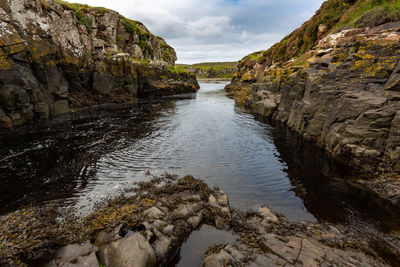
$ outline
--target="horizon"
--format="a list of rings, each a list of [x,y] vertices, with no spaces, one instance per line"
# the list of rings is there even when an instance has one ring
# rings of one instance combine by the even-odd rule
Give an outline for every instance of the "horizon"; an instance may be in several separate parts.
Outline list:
[[[68,0],[66,2],[86,4],[92,6],[99,6],[115,10],[125,17],[142,22],[152,33],[163,38],[170,45],[175,49],[178,59],[175,64],[191,65],[200,63],[227,62],[236,62],[251,53],[267,49],[290,33],[312,17],[325,0],[310,0],[306,1],[296,0],[270,0],[266,1],[256,0],[193,0],[189,2],[182,0],[167,0],[163,1],[157,0],[149,0],[145,2],[138,0],[123,0],[111,2],[104,0]]]

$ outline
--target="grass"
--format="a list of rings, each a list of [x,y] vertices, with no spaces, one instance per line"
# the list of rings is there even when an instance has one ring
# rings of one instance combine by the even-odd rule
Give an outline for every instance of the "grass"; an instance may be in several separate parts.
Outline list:
[[[354,27],[359,27],[376,26],[386,22],[400,20],[400,0],[327,0],[322,5],[312,18],[290,34],[267,50],[261,51],[248,55],[240,61],[239,66],[243,68],[249,60],[257,60],[258,63],[270,65],[274,63],[281,63],[300,56],[311,49],[315,45],[318,40],[318,29],[321,24],[326,25],[327,29],[325,35],[334,31],[345,28]]]
[[[386,17],[387,20],[396,20],[400,19],[400,0],[366,0],[362,1],[359,1],[346,12],[341,19],[337,25],[332,29],[342,28],[348,26],[358,26],[357,22],[363,15],[367,14],[371,14],[371,11],[376,11],[383,14],[381,15]]]
[[[186,69],[177,67],[178,66],[172,67],[174,66],[170,66],[169,68],[168,66],[168,70],[172,72],[172,73],[181,74],[187,73]]]
[[[75,11],[76,16],[77,20],[78,23],[85,26],[89,34],[92,33],[92,28],[93,18],[91,14],[89,14],[89,10],[91,12],[104,12],[109,11],[108,9],[97,7],[94,8],[87,5],[80,4],[76,3],[70,3],[65,1],[59,0],[55,0],[56,2],[60,4],[66,9],[72,10]]]
[[[177,64],[174,66],[178,69],[185,69],[183,70],[192,69],[198,69],[207,72],[208,72],[212,67],[216,74],[216,78],[231,78],[236,71],[237,66],[237,62],[207,62],[203,63],[199,63],[190,65],[186,64]],[[199,78],[205,78],[208,76],[203,74],[204,75],[200,74],[196,76]]]

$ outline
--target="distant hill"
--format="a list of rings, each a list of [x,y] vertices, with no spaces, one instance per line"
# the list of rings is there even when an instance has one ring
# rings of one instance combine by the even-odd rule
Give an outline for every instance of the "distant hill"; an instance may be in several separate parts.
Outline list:
[[[206,62],[204,63],[199,63],[190,65],[184,64],[177,64],[174,66],[178,69],[183,69],[191,73],[195,73],[198,78],[225,78],[229,79],[232,78],[233,74],[237,72],[237,62]]]

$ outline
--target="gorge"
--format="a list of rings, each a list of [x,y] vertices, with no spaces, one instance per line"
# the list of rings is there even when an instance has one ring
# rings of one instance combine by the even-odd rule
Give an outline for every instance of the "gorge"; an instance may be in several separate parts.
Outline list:
[[[242,59],[231,83],[198,83],[195,76],[174,67],[176,52],[162,39],[151,34],[143,24],[125,18],[113,11],[54,0],[0,0],[2,49],[0,80],[0,258],[0,266],[182,266],[201,264],[207,266],[398,266],[400,251],[399,109],[398,86],[399,18],[379,1],[360,12],[365,1],[328,0],[312,19],[269,50],[257,52]]]

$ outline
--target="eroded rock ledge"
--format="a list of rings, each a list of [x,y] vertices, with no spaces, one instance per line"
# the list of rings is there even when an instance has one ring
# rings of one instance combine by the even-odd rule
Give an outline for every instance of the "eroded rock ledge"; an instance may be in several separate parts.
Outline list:
[[[211,189],[204,183],[189,176],[178,179],[172,176],[167,175],[161,178],[154,178],[132,190],[126,190],[126,194],[119,196],[98,207],[96,211],[79,221],[75,218],[69,216],[63,221],[52,218],[57,216],[52,213],[43,213],[47,209],[33,208],[17,211],[0,218],[0,259],[3,265],[22,266],[28,265],[63,266],[97,266],[101,263],[107,266],[166,266],[177,254],[180,247],[193,230],[197,229],[204,223],[218,228],[230,230],[240,235],[240,245],[225,244],[209,248],[204,257],[203,266],[321,266],[325,264],[339,266],[385,266],[399,251],[393,238],[382,234],[373,238],[367,234],[361,235],[349,232],[345,227],[336,227],[327,224],[295,223],[290,222],[283,216],[275,213],[266,207],[261,207],[258,212],[240,212],[230,208],[227,196],[218,189]],[[384,259],[376,245],[377,241],[385,250]],[[393,245],[388,245],[387,238],[391,241]]]
[[[379,178],[380,182],[357,178],[353,180],[353,184],[373,191],[393,205],[400,206],[400,132],[399,128],[400,112],[399,72],[400,68],[400,22],[395,22],[374,27],[347,29],[331,34],[321,39],[314,48],[295,59],[273,65],[264,65],[254,62],[242,62],[243,66],[232,84],[225,88],[237,101],[257,114],[274,121],[282,123],[305,138],[326,149],[337,163],[348,169],[348,173],[358,177],[373,179]]]
[[[49,117],[53,115],[72,111],[85,107],[106,103],[117,103],[131,101],[138,97],[156,97],[187,93],[195,93],[199,88],[194,75],[176,71],[173,66],[177,58],[174,50],[162,38],[155,36],[140,22],[130,20],[111,10],[67,3],[59,0],[0,0],[0,128],[7,128],[37,119]]]

